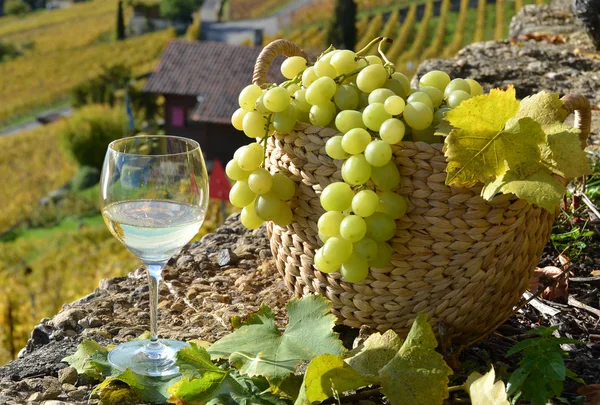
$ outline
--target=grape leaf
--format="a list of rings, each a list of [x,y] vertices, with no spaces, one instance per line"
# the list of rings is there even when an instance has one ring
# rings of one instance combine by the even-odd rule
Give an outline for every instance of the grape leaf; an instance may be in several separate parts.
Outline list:
[[[199,347],[197,343],[193,341],[190,341],[189,346],[179,350],[176,354],[176,363],[182,376],[189,379],[199,378],[206,372],[212,371],[213,372],[222,372],[222,370],[213,363],[210,358],[210,354],[203,347]]]
[[[109,351],[98,343],[90,340],[86,340],[79,344],[75,353],[69,356],[65,357],[62,361],[67,363],[76,369],[78,374],[82,374],[91,379],[97,381],[104,379],[103,373],[111,374],[112,369],[107,359],[108,353]]]
[[[168,397],[167,388],[175,381],[180,378],[178,376],[170,380],[166,380],[155,377],[143,376],[128,369],[116,376],[107,378],[94,389],[94,392],[100,391],[100,399],[104,396],[103,391],[108,388],[111,384],[115,384],[123,383],[127,385],[132,393],[146,402],[155,403],[164,403]],[[109,388],[108,393],[111,393]]]
[[[505,175],[488,184],[483,187],[481,194],[484,199],[489,200],[497,193],[511,193],[518,197],[547,210],[553,212],[560,201],[566,190],[565,186],[560,183],[549,174],[543,171],[539,171],[523,180],[512,171],[508,171]]]
[[[521,100],[518,112],[514,116],[510,121],[515,121],[521,118],[526,117],[532,118],[541,125],[545,133],[557,133],[552,128],[558,124],[562,124],[567,117],[567,112],[563,107],[563,103],[559,98],[558,94],[542,91],[531,96],[526,97]],[[510,125],[514,122],[509,122],[508,125]]]
[[[334,395],[334,390],[339,393],[359,388],[377,382],[377,378],[369,378],[362,376],[348,364],[344,360],[341,356],[329,354],[325,354],[314,358],[309,365],[304,378],[306,398],[309,404],[317,401],[321,402]]]
[[[465,384],[466,387],[471,399],[472,405],[510,405],[509,401],[508,401],[504,382],[500,380],[495,383],[495,371],[492,365],[492,369],[483,375],[476,372],[472,373]]]
[[[381,389],[392,405],[433,405],[442,404],[444,399],[448,397],[448,377],[452,372],[441,355],[434,350],[437,344],[434,334],[424,315],[418,315],[413,324],[408,336],[397,355],[380,371]]]
[[[271,379],[281,379],[290,374],[301,361],[309,361],[320,354],[335,354],[340,355],[344,353],[344,348],[336,333],[332,331],[336,318],[330,312],[332,303],[320,295],[311,295],[298,299],[291,299],[287,305],[289,322],[283,334],[276,326],[273,313],[264,312],[262,316],[252,318],[255,323],[242,326],[229,335],[214,343],[208,350],[213,358],[228,358],[233,365],[239,369],[241,374],[252,376],[261,375]]]
[[[363,376],[378,377],[379,372],[398,352],[402,346],[403,342],[393,330],[388,330],[382,335],[378,332],[373,334],[366,340],[361,348],[353,356],[346,359],[348,364]]]

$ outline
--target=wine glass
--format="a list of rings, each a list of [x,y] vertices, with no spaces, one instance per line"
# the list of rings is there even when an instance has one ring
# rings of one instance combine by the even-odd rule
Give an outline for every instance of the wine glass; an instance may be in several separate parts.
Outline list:
[[[150,298],[150,339],[132,341],[119,345],[108,354],[109,361],[117,368],[123,370],[129,368],[136,373],[152,376],[169,376],[179,373],[175,364],[175,353],[187,344],[173,340],[159,340],[157,324],[158,290],[162,270],[170,258],[197,234],[205,217],[208,201],[208,177],[202,153],[198,143],[190,139],[172,136],[136,136],[113,141],[108,147],[100,179],[102,215],[111,233],[142,261],[147,270]]]

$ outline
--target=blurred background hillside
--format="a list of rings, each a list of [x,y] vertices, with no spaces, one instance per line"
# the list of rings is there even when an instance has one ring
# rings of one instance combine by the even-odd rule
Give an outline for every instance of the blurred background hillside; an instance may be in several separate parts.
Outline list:
[[[144,133],[182,134],[200,139],[211,168],[217,157],[224,165],[230,151],[219,146],[231,133],[229,103],[211,100],[215,93],[203,88],[201,63],[228,63],[215,55],[235,54],[243,77],[222,94],[230,100],[250,81],[252,64],[259,50],[238,52],[236,47],[261,47],[276,38],[287,38],[312,53],[318,53],[332,42],[359,50],[378,34],[395,39],[387,54],[399,70],[411,76],[423,59],[453,56],[461,47],[472,42],[506,38],[511,17],[527,4],[544,0],[226,0],[92,0],[88,1],[44,0],[0,0],[0,231],[0,365],[16,357],[26,342],[30,329],[42,319],[55,313],[64,304],[93,291],[100,279],[124,275],[138,266],[138,262],[107,230],[98,211],[98,175],[108,142],[120,137]],[[217,199],[211,201],[210,213],[197,238],[213,230],[232,209]],[[157,86],[150,85],[159,73],[174,60],[181,76],[163,79]],[[355,28],[355,42],[348,44],[340,35],[341,28],[349,24]],[[227,65],[220,75],[228,82],[236,67]],[[175,88],[176,79],[182,80],[189,93]],[[219,105],[220,110],[207,113],[209,105]],[[241,134],[237,143],[250,141]],[[215,48],[214,42],[221,42],[224,48]]]

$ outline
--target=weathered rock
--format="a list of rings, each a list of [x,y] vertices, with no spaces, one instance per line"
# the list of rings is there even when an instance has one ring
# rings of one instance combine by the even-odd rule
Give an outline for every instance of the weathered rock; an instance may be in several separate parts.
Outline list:
[[[232,265],[237,263],[238,259],[237,255],[234,253],[229,249],[222,249],[219,251],[218,258],[218,265],[224,267],[222,266],[227,266]]]
[[[76,369],[72,367],[67,367],[60,370],[59,369],[58,375],[58,379],[61,384],[75,384],[77,380],[78,376]]]
[[[85,312],[80,309],[76,308],[71,308],[58,314],[53,318],[52,323],[56,329],[60,329],[67,330],[76,328],[77,322],[85,316]]]

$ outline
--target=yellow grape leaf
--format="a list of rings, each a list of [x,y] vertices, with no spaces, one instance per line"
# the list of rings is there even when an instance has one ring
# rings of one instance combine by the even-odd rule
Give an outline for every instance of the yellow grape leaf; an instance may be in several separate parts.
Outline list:
[[[473,131],[465,128],[460,128],[452,131],[446,139],[445,152],[448,163],[446,184],[464,187],[470,187],[480,182],[487,183],[496,179],[501,176],[509,169],[522,178],[526,177],[538,171],[541,154],[539,145],[545,141],[545,135],[539,124],[530,118],[522,118],[505,130],[492,131],[488,130]],[[463,103],[458,108],[462,107]]]
[[[353,356],[346,359],[347,363],[363,376],[377,377],[380,371],[398,352],[402,346],[403,342],[401,338],[392,330],[388,330],[383,335],[378,332],[373,334],[364,342],[363,346],[358,353]]]
[[[489,200],[497,193],[511,193],[518,197],[547,210],[552,213],[566,191],[565,186],[560,183],[549,174],[543,171],[539,171],[525,179],[520,179],[518,175],[509,170],[505,175],[488,184],[483,187],[481,194],[484,199]]]
[[[463,102],[456,108],[447,112],[445,117],[453,127],[460,128],[472,133],[497,133],[505,127],[506,122],[518,112],[520,103],[516,98],[516,93],[513,86],[509,86],[507,90],[503,91],[499,89],[492,89],[488,95],[477,96]]]
[[[562,124],[567,116],[567,112],[563,107],[563,103],[559,98],[558,94],[541,91],[539,93],[526,97],[521,101],[519,110],[510,121],[515,121],[521,118],[528,117],[533,119],[541,125],[546,134],[553,133],[552,127],[558,124]],[[507,125],[513,124],[513,122],[509,122]]]
[[[509,405],[504,382],[500,380],[494,383],[495,377],[495,371],[493,365],[490,371],[483,375],[475,372],[470,375],[465,384],[470,396],[472,405]]]

